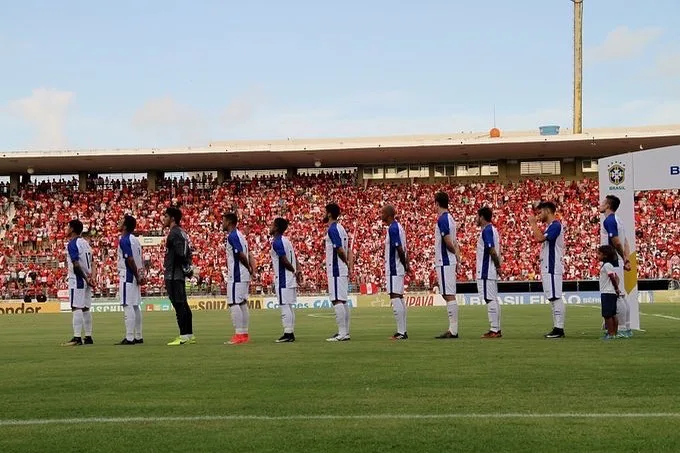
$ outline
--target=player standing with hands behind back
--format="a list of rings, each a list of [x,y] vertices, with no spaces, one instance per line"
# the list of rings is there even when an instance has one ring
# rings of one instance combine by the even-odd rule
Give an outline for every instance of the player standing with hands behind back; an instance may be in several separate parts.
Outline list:
[[[143,270],[142,247],[137,237],[132,234],[136,227],[136,218],[126,214],[119,224],[119,230],[122,234],[119,240],[118,255],[118,269],[120,281],[119,288],[119,295],[124,311],[126,335],[119,345],[143,344],[142,329],[142,314],[140,309],[141,297],[141,287],[144,283]]]
[[[325,207],[326,213],[323,221],[329,224],[325,240],[326,256],[326,263],[328,282],[329,297],[334,307],[338,330],[336,334],[326,340],[330,342],[341,342],[350,340],[349,326],[350,322],[350,309],[347,305],[349,286],[349,275],[352,269],[352,264],[349,247],[349,240],[346,230],[338,221],[340,213],[340,207],[334,203],[330,203]]]
[[[248,301],[251,276],[254,272],[254,258],[250,253],[245,237],[238,228],[239,219],[235,213],[225,213],[223,217],[223,229],[227,234],[226,241],[227,265],[228,269],[227,282],[227,303],[230,311],[235,332],[231,339],[226,344],[234,345],[249,343],[249,314]]]
[[[477,223],[481,230],[477,245],[477,255],[476,272],[478,292],[486,303],[490,326],[490,330],[481,337],[484,338],[501,338],[502,334],[500,322],[501,310],[498,300],[498,281],[501,275],[501,249],[499,233],[492,223],[493,214],[491,209],[486,206],[478,210]]]
[[[565,313],[565,306],[562,297],[562,289],[564,266],[563,261],[565,245],[564,240],[564,229],[560,221],[556,219],[556,205],[551,202],[541,202],[535,207],[539,214],[529,217],[529,221],[534,238],[542,244],[540,256],[540,268],[544,292],[551,304],[554,324],[552,331],[546,334],[544,338],[555,339],[564,337]],[[539,221],[547,225],[546,231],[542,231],[538,225]]]
[[[407,318],[406,307],[403,296],[404,294],[404,282],[405,276],[410,270],[407,252],[406,235],[404,230],[400,223],[395,220],[395,208],[391,205],[387,205],[382,208],[381,215],[381,219],[388,228],[385,240],[385,268],[386,288],[390,298],[397,325],[397,331],[391,338],[394,340],[404,340],[408,339],[407,330]]]

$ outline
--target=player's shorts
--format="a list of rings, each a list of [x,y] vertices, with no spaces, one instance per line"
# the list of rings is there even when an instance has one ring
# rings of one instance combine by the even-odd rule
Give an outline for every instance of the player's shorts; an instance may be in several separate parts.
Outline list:
[[[602,317],[607,318],[616,316],[617,312],[617,306],[618,296],[615,294],[607,294],[603,293],[601,296],[601,309]]]
[[[90,308],[92,304],[92,291],[90,287],[84,288],[75,288],[69,289],[69,299],[72,310],[74,308],[81,309],[86,308]]]
[[[456,295],[456,265],[449,265],[447,266],[440,266],[436,267],[439,290],[442,296],[452,296]]]
[[[328,287],[329,297],[331,301],[348,301],[348,276],[333,277],[335,276],[328,276]]]
[[[497,280],[481,279],[477,281],[477,286],[479,295],[484,301],[488,303],[492,301],[497,300],[498,296],[498,284]]]
[[[277,298],[279,305],[294,305],[296,302],[297,292],[297,288],[276,288]]]
[[[139,306],[141,302],[141,291],[139,286],[136,281],[131,283],[125,282],[121,282],[119,285],[119,297],[121,301],[121,306]]]
[[[548,300],[562,299],[562,291],[563,275],[559,274],[542,273],[543,288],[545,296]]]
[[[404,276],[387,276],[386,283],[386,290],[388,294],[392,294],[403,295],[404,293]]]
[[[232,305],[241,304],[247,302],[249,297],[249,290],[250,282],[228,282],[227,287],[227,304]]]

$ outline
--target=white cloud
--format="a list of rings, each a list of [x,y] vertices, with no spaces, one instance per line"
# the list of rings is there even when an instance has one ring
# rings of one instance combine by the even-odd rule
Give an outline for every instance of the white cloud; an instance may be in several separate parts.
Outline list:
[[[65,129],[67,117],[74,98],[73,92],[55,90],[55,89],[38,88],[33,90],[31,96],[9,102],[8,107],[10,111],[17,114],[34,129],[35,135],[29,147],[41,149],[64,149],[68,144]]]
[[[132,119],[132,125],[134,130],[143,137],[145,142],[165,146],[169,143],[176,144],[200,144],[206,141],[208,125],[203,115],[198,111],[189,106],[180,103],[170,96],[148,99],[135,113]]]
[[[657,58],[655,70],[656,74],[664,77],[673,78],[680,77],[680,53],[668,53],[657,56]]]
[[[595,61],[607,61],[628,59],[639,55],[644,52],[645,48],[662,34],[663,30],[655,27],[650,27],[632,30],[625,26],[619,26],[610,32],[602,43],[592,48],[587,51],[587,57]]]

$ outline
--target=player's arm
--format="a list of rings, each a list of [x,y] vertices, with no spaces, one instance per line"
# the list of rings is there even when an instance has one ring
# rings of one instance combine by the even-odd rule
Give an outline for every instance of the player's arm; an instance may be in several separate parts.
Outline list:
[[[408,259],[401,240],[400,229],[393,224],[388,229],[389,240],[396,250],[399,258],[404,268],[407,273],[410,271],[410,267]]]
[[[284,255],[279,258],[283,264],[286,270],[287,270],[295,274],[296,273],[296,269],[295,268],[290,261],[287,256]]]
[[[338,256],[341,261],[345,263],[349,268],[350,264],[347,251],[344,249],[340,235],[337,229],[330,229],[328,233],[329,237]]]
[[[80,264],[80,253],[75,239],[68,244],[68,253],[72,263],[73,269],[74,274],[78,277],[89,282],[90,282],[90,277],[86,275],[83,269]]]
[[[134,260],[131,256],[126,257],[126,262],[128,266],[132,271],[134,276],[137,281],[138,284],[141,285],[144,283],[144,280],[140,273]]]
[[[489,251],[489,255],[496,268],[497,272],[497,273],[501,274],[500,273],[501,264],[500,259],[495,247],[491,247],[487,250]]]
[[[626,240],[626,245],[628,247],[624,247],[620,238],[620,236],[613,236],[611,239],[613,246],[616,250],[618,254],[624,258],[624,269],[628,271],[631,268],[630,261],[628,258],[629,254],[627,252],[626,248],[630,249],[629,248],[628,243]]]
[[[539,242],[544,242],[547,238],[543,231],[542,231],[538,225],[538,222],[536,217],[534,216],[530,216],[529,219],[530,226],[534,239]]]
[[[175,233],[172,239],[172,244],[173,252],[175,256],[180,258],[182,263],[186,259],[188,247],[184,238],[181,234]]]
[[[240,263],[244,265],[248,270],[248,271],[251,275],[253,272],[253,267],[250,262],[254,262],[254,258],[251,254],[247,255],[242,251],[240,251],[237,256]]]
[[[397,254],[400,260],[404,267],[405,272],[410,272],[410,265],[407,254],[406,254],[404,249],[402,245],[400,245],[396,247]]]
[[[614,272],[612,267],[612,269],[608,272],[608,276],[613,285],[617,295],[620,296],[621,292],[619,288],[619,279],[618,275]]]
[[[453,239],[452,234],[446,234],[443,239],[445,245],[448,251],[455,254],[458,263],[462,262],[459,245],[457,240]]]
[[[296,269],[293,266],[291,262],[288,258],[283,243],[278,240],[274,241],[272,246],[274,251],[277,255],[279,259],[283,264],[285,269],[293,273],[296,273]]]

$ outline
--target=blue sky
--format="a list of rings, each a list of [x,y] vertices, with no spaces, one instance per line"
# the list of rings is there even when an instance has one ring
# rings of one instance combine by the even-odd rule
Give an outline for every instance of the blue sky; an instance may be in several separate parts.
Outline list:
[[[375,0],[335,2],[303,1],[120,1],[116,2],[0,0],[0,150],[100,148],[203,145],[215,140],[389,135],[489,130],[495,104],[498,127],[507,130],[532,130],[543,124],[571,125],[573,5],[570,0],[543,0],[470,2],[429,0],[402,2]],[[646,2],[622,0],[584,0],[584,128],[680,123],[680,31],[674,22],[680,15],[680,2],[669,0]]]

